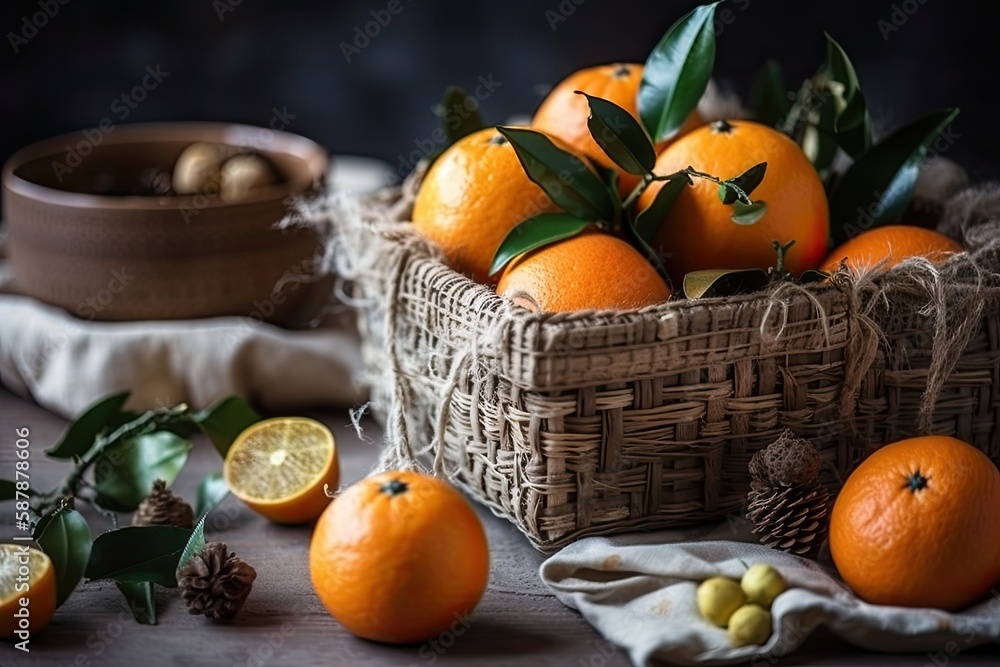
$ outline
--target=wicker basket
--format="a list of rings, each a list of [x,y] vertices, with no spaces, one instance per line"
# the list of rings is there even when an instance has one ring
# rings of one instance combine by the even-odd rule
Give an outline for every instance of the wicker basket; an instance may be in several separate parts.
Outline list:
[[[971,325],[946,334],[948,346],[934,328],[935,314],[910,305],[925,285],[910,273],[862,287],[854,282],[804,288],[786,284],[753,296],[668,303],[642,311],[615,313],[535,314],[522,310],[443,265],[409,228],[407,205],[385,197],[353,213],[340,231],[354,282],[354,296],[365,305],[361,324],[376,413],[387,422],[390,440],[402,459],[425,454],[462,489],[517,525],[539,549],[550,550],[583,536],[659,528],[716,519],[742,510],[749,486],[748,463],[753,454],[773,441],[786,426],[812,441],[823,454],[825,481],[833,488],[871,449],[923,429],[958,436],[1000,460],[997,419],[1000,402],[1000,320],[997,288],[970,292],[984,305]],[[942,361],[957,339],[963,354]],[[933,396],[924,395],[930,380],[935,384]]]

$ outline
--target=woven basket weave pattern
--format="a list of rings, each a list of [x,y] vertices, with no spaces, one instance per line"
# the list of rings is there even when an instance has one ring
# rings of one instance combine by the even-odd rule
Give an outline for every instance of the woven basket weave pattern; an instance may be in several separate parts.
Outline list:
[[[933,345],[925,316],[913,311],[878,322],[883,337],[874,361],[861,379],[849,414],[841,406],[854,321],[850,299],[836,285],[776,290],[752,296],[664,304],[645,311],[613,314],[533,314],[511,307],[489,289],[458,275],[418,246],[399,243],[407,234],[369,222],[357,228],[353,243],[378,248],[381,261],[364,267],[355,277],[355,295],[368,304],[361,321],[366,361],[373,374],[373,402],[383,419],[391,408],[402,408],[410,441],[438,444],[445,473],[463,489],[515,523],[539,548],[552,549],[583,536],[688,524],[722,517],[742,510],[750,482],[747,466],[754,453],[771,443],[786,427],[812,440],[824,459],[823,481],[834,488],[873,447],[916,432]],[[1000,460],[996,423],[1000,377],[1000,318],[995,310],[988,313],[942,389],[933,418],[933,432],[961,437]],[[398,383],[406,383],[406,405],[399,406]]]

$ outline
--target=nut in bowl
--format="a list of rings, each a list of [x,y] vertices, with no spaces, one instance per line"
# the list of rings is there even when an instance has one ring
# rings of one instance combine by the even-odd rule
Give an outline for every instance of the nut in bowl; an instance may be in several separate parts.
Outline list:
[[[11,271],[19,292],[89,320],[167,320],[239,315],[292,327],[306,325],[322,305],[332,283],[317,270],[323,242],[315,232],[306,228],[278,229],[294,198],[315,191],[324,178],[330,161],[324,149],[304,137],[248,126],[208,123],[165,123],[121,126],[95,144],[82,142],[80,133],[51,138],[22,149],[8,160],[3,170],[4,218],[7,222]]]

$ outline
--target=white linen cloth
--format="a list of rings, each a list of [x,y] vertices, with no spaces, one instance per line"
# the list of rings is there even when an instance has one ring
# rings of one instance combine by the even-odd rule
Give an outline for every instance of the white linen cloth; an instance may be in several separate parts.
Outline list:
[[[576,609],[609,641],[625,649],[635,665],[781,664],[821,624],[852,644],[875,651],[927,652],[929,664],[945,664],[955,655],[973,646],[1000,641],[1000,589],[995,589],[988,599],[961,613],[869,605],[853,594],[835,574],[831,564],[807,560],[751,542],[752,536],[725,523],[699,535],[675,531],[582,539],[550,557],[540,568],[541,578],[564,604]],[[701,617],[694,598],[698,583],[716,574],[739,579],[750,565],[761,562],[772,564],[785,578],[791,588],[776,599],[772,607],[774,634],[764,646],[732,647],[725,629],[717,628]]]
[[[0,384],[66,418],[72,418],[102,396],[126,389],[132,392],[127,408],[140,411],[184,402],[198,409],[225,395],[236,394],[269,410],[352,404],[364,400],[365,392],[351,380],[362,368],[357,335],[335,321],[314,329],[289,331],[236,316],[195,321],[115,323],[81,321],[63,311],[22,296],[0,295]]]
[[[0,384],[69,419],[106,394],[128,389],[132,392],[127,408],[141,410],[184,402],[198,409],[225,395],[237,394],[266,409],[276,410],[335,405],[351,405],[365,400],[367,391],[354,380],[362,370],[360,347],[352,316],[346,309],[323,318],[317,327],[304,330],[287,330],[243,317],[223,317],[203,320],[159,322],[98,322],[79,319],[63,311],[18,294],[6,271],[2,241],[0,237]],[[333,157],[329,185],[338,191],[361,194],[383,187],[395,177],[389,165],[367,158]]]

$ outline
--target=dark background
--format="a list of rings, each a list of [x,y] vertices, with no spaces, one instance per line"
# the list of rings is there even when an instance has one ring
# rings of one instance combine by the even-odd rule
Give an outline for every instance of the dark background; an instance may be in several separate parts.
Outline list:
[[[59,9],[15,55],[8,33],[23,33],[22,17],[40,12],[39,1],[3,0],[0,15],[4,38],[0,51],[0,160],[22,146],[47,136],[97,125],[106,117],[120,123],[111,103],[141,82],[146,67],[158,65],[170,75],[127,117],[127,122],[196,119],[267,124],[275,107],[295,115],[287,129],[314,139],[336,153],[373,155],[396,164],[438,125],[431,110],[448,83],[474,88],[479,77],[491,75],[501,84],[482,106],[488,121],[501,122],[516,114],[531,113],[548,87],[579,67],[614,61],[642,61],[669,26],[698,2],[654,0],[512,0],[489,2],[448,2],[444,0],[399,0],[403,8],[348,64],[341,47],[390,0],[332,2],[296,0],[198,0],[118,3],[82,0],[40,0]],[[824,57],[823,29],[841,41],[857,67],[878,130],[892,129],[932,109],[957,105],[963,110],[953,129],[961,137],[948,152],[980,178],[1000,176],[1000,137],[997,133],[995,91],[1000,82],[1000,58],[997,2],[842,0],[828,3],[729,0],[734,19],[720,34],[715,74],[723,85],[745,95],[756,70],[771,56],[783,64],[791,88],[814,72]],[[907,21],[885,37],[877,21],[890,21],[895,9]],[[552,28],[551,15],[562,7],[566,17]]]

